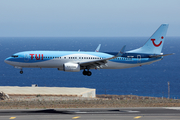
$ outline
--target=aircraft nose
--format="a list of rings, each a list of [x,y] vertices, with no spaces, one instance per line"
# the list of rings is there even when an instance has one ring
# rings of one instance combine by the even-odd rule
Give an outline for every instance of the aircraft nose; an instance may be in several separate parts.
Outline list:
[[[7,58],[3,61],[6,63],[7,63]]]
[[[9,57],[5,59],[4,62],[8,64],[9,62],[10,57],[9,59]]]

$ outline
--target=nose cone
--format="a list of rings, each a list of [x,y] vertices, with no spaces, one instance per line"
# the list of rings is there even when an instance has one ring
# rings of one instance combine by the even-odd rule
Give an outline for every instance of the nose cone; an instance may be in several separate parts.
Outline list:
[[[10,57],[9,57],[5,59],[4,62],[8,64],[10,63]]]
[[[8,58],[7,57],[4,61],[6,64],[8,59]]]

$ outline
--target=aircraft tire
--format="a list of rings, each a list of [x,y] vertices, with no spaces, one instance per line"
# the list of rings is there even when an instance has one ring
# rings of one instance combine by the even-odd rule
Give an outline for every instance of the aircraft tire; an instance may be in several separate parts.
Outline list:
[[[91,76],[92,74],[92,72],[91,71],[87,71],[87,76]]]
[[[23,74],[23,71],[21,69],[20,74]]]
[[[83,73],[83,75],[87,75],[87,71],[84,70]]]

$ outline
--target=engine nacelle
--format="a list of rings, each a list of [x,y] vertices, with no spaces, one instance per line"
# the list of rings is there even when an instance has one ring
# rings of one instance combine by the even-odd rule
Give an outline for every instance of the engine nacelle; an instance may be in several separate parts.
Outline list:
[[[79,64],[71,63],[64,63],[63,66],[63,71],[70,72],[79,72],[80,70],[80,65]]]

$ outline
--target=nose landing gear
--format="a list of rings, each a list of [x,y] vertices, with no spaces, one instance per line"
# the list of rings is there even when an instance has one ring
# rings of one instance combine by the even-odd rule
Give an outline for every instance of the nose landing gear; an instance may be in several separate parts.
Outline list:
[[[20,74],[23,74],[23,72],[21,68]]]
[[[92,72],[88,70],[86,71],[84,68],[83,75],[91,76],[92,74]]]

